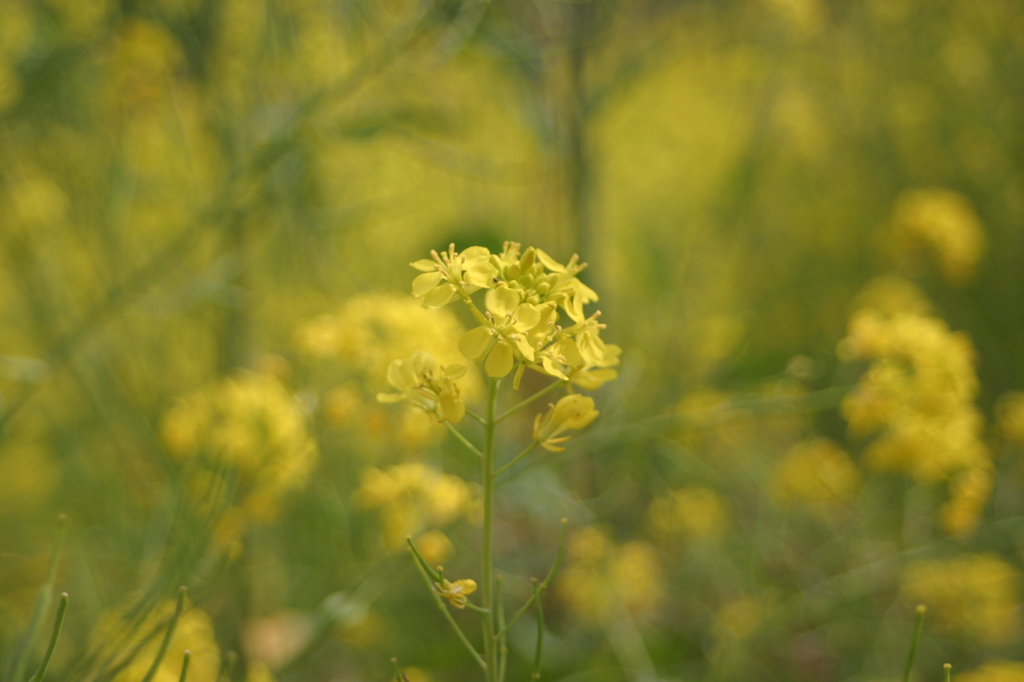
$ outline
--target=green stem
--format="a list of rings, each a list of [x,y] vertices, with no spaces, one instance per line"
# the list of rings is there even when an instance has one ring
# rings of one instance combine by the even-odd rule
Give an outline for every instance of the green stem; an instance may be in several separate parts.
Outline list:
[[[515,457],[504,465],[494,472],[494,476],[498,476],[509,469],[524,457],[530,453],[538,445],[538,441],[533,441],[531,444]]]
[[[559,380],[554,382],[538,392],[522,401],[503,413],[494,420],[494,423],[499,423],[535,401],[543,397],[561,386],[565,386],[567,382]]]
[[[441,574],[432,569],[426,561],[418,551],[411,537],[407,537],[406,541],[410,548],[416,562],[428,575],[430,577],[431,581],[440,583],[442,579]]]
[[[917,615],[913,637],[906,664],[903,678],[903,682],[909,682],[916,654],[916,650],[923,623],[923,620],[926,609],[924,605],[919,605],[916,610]]]
[[[558,552],[555,561],[544,580],[540,583],[539,588],[516,613],[507,624],[501,627],[496,637],[503,637],[511,626],[515,624],[528,610],[535,601],[539,593],[547,590],[557,571],[562,561],[566,544],[567,529],[568,519],[562,519],[562,528]]]
[[[441,612],[460,640],[475,660],[486,673],[487,668],[487,664],[469,641],[465,634],[458,625],[440,597],[434,589],[429,576],[424,567],[419,561],[414,561],[415,564],[434,600],[435,604]]]
[[[472,411],[467,409],[465,414],[479,423],[485,426],[486,422],[485,419]]]
[[[175,611],[168,625],[156,657],[144,678],[142,682],[152,682],[168,649],[179,619],[184,609],[185,600],[187,593],[187,587],[183,586],[179,590]]]
[[[503,592],[503,583],[502,576],[498,575],[495,580],[495,594],[497,623],[497,627],[500,631],[504,631],[505,627],[505,615],[502,592]],[[507,667],[508,649],[507,638],[505,634],[498,636],[498,654],[499,660],[497,682],[504,682]]]
[[[58,517],[58,528],[54,548],[48,568],[46,581],[41,587],[37,595],[29,625],[13,655],[7,674],[6,681],[11,682],[20,682],[24,677],[26,662],[26,656],[31,650],[40,633],[45,615],[49,610],[52,599],[57,570],[66,534],[67,517],[61,513]]]
[[[444,422],[450,432],[454,434],[457,439],[474,454],[479,458],[483,459],[483,455],[479,449],[475,446],[453,425],[449,421]]]
[[[185,650],[183,660],[181,672],[179,682],[186,682],[187,678],[187,675],[192,655],[190,650]]]
[[[540,668],[543,646],[544,621],[542,603],[540,596],[540,588],[535,579],[533,582],[534,602],[536,606],[537,616],[537,636],[535,652],[534,667],[531,677],[532,681],[540,678]]]
[[[951,682],[951,664],[947,663],[943,666],[944,668],[945,682]]]
[[[482,460],[483,506],[481,589],[481,598],[485,608],[494,614],[493,543],[494,469],[494,438],[497,421],[495,417],[499,380],[493,378],[489,380],[485,432],[485,442]],[[496,645],[494,620],[493,616],[484,619],[484,638],[486,661],[485,673],[488,682],[496,682]]]
[[[68,593],[62,593],[58,610],[54,626],[48,646],[41,664],[35,674],[30,678],[29,682],[41,682],[46,673],[60,635],[68,604]]]

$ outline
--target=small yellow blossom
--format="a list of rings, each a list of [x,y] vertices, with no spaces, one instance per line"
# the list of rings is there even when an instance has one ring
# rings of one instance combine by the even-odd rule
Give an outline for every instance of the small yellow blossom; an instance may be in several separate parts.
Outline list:
[[[568,429],[580,430],[586,427],[600,414],[594,407],[594,402],[592,398],[576,394],[570,394],[560,399],[556,404],[550,405],[548,411],[537,415],[535,419],[533,434],[535,440],[544,448],[552,452],[560,452],[566,449],[559,445],[568,440],[570,436],[560,436]]]
[[[905,191],[897,200],[892,217],[892,231],[896,248],[907,255],[920,246],[931,252],[938,264],[941,272],[948,282],[955,285],[963,284],[972,277],[985,249],[986,240],[984,230],[978,217],[967,198],[957,192],[936,188]]]
[[[515,360],[520,359],[531,363],[534,359],[534,351],[528,341],[529,332],[542,321],[542,312],[537,306],[521,302],[520,294],[506,286],[499,286],[488,291],[485,297],[486,323],[467,332],[459,342],[459,349],[467,359],[478,361],[485,358],[485,370],[490,377],[504,377],[512,370]]]
[[[468,601],[468,595],[476,591],[477,585],[475,581],[471,579],[464,579],[458,580],[453,583],[446,579],[443,579],[440,584],[435,582],[435,592],[449,601],[453,607],[460,609],[464,609]]]
[[[421,301],[423,307],[430,309],[442,307],[461,294],[467,296],[477,290],[491,287],[497,271],[490,262],[490,251],[483,247],[471,247],[460,253],[455,250],[455,245],[451,244],[447,252],[431,252],[432,259],[421,259],[410,264],[416,269],[423,273],[415,278],[412,285],[412,295]]]
[[[996,414],[1000,433],[1008,440],[1020,444],[1024,444],[1024,392],[1018,391],[1010,391],[1000,396],[996,406]]]
[[[720,536],[728,527],[728,512],[725,504],[719,495],[710,488],[694,486],[672,491],[669,495],[655,499],[648,508],[647,521],[652,531],[660,536],[669,538],[681,535],[691,542]]]
[[[465,414],[465,406],[460,394],[459,386],[454,381],[466,373],[466,367],[461,365],[439,366],[431,355],[423,351],[418,351],[405,360],[396,360],[388,367],[388,382],[401,393],[392,394],[380,393],[377,397],[380,402],[392,403],[406,400],[425,412],[435,414],[439,422],[446,421],[454,423],[460,422]]]

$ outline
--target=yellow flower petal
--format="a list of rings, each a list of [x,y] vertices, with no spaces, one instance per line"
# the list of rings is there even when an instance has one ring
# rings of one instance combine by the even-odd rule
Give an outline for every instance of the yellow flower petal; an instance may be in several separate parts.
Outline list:
[[[489,327],[483,326],[479,326],[465,333],[461,338],[458,345],[460,352],[468,359],[476,361],[483,356],[492,340],[493,336]]]
[[[412,283],[412,294],[416,297],[421,297],[442,282],[443,276],[441,272],[433,271],[416,276]]]
[[[506,376],[512,369],[514,362],[514,357],[511,346],[505,341],[501,340],[495,346],[488,355],[485,365],[485,369],[489,377],[498,378]]]

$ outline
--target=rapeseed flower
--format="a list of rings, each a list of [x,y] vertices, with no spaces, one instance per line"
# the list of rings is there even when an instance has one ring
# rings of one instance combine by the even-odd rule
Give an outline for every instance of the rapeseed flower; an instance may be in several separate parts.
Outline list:
[[[444,578],[440,583],[434,583],[435,587],[435,592],[449,601],[453,607],[463,610],[468,602],[468,595],[476,591],[477,585],[475,581],[471,579],[464,579],[458,580],[453,583]]]
[[[462,365],[439,366],[431,355],[423,351],[419,351],[406,359],[393,361],[387,370],[388,382],[400,393],[381,393],[376,397],[380,402],[393,403],[405,400],[425,412],[436,415],[439,422],[448,421],[454,423],[460,422],[465,414],[465,405],[460,395],[460,388],[454,381],[465,374],[467,368]]]
[[[815,439],[797,445],[790,450],[776,466],[773,473],[771,486],[774,497],[783,504],[799,503],[835,506],[848,504],[859,491],[861,480],[859,471],[848,455],[829,439]]]

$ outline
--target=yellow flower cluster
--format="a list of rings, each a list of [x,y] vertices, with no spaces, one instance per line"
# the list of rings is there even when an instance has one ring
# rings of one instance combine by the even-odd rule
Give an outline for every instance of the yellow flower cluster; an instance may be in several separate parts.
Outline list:
[[[697,541],[707,538],[714,538],[723,534],[729,523],[728,510],[723,500],[714,490],[704,487],[693,486],[674,490],[669,495],[655,499],[647,510],[647,524],[657,536],[669,538],[682,535],[687,541]]]
[[[625,614],[641,617],[651,615],[661,601],[665,590],[662,568],[654,549],[647,542],[631,541],[617,547],[603,530],[593,526],[580,530],[571,540],[568,551],[569,561],[558,581],[558,590],[561,597],[578,617],[592,623],[601,623]]]
[[[353,497],[354,502],[365,509],[377,509],[381,518],[385,543],[393,550],[402,547],[407,537],[415,536],[426,528],[446,525],[462,517],[474,515],[477,503],[468,483],[454,475],[442,473],[424,464],[415,462],[395,465],[383,470],[368,466],[362,473],[360,485]]]
[[[460,609],[464,609],[468,601],[468,595],[476,591],[477,585],[475,581],[471,579],[464,579],[458,580],[453,583],[446,579],[439,583],[435,583],[435,592],[449,601],[453,607]]]
[[[903,256],[921,248],[929,251],[936,260],[943,277],[951,284],[961,284],[972,278],[985,249],[986,241],[984,231],[980,221],[967,198],[957,192],[935,188],[904,191],[898,198],[891,219],[891,228],[895,247]]]
[[[870,360],[870,365],[856,387],[843,400],[842,411],[854,434],[879,434],[864,453],[867,464],[878,470],[904,471],[922,484],[932,484],[951,479],[951,498],[942,511],[942,524],[947,532],[960,536],[974,529],[991,487],[992,463],[990,453],[981,439],[983,419],[973,402],[978,392],[978,381],[974,368],[975,351],[967,335],[950,331],[942,319],[913,313],[886,314],[871,307],[857,311],[851,319],[848,336],[840,342],[837,353],[844,360]]]
[[[292,395],[276,380],[268,376],[246,372],[207,387],[178,401],[164,416],[161,423],[161,435],[170,455],[192,467],[194,489],[201,494],[209,486],[217,486],[216,480],[229,470],[239,477],[240,503],[250,515],[262,519],[272,518],[277,512],[280,500],[287,493],[304,486],[318,461],[317,445],[308,432],[305,418]]]
[[[784,504],[818,504],[828,506],[842,506],[850,502],[860,490],[861,476],[848,454],[829,439],[815,439],[795,445],[775,467],[772,476],[771,488],[774,498]]]
[[[954,634],[965,636],[979,643],[998,644],[1015,638],[1019,628],[1018,610],[1020,605],[1019,587],[1021,575],[1014,567],[993,554],[962,555],[944,560],[927,560],[911,563],[905,569],[902,582],[905,595],[911,602],[926,604],[930,618]]]
[[[141,622],[132,627],[125,610],[110,611],[102,615],[92,634],[94,646],[103,656],[114,656],[115,665],[121,662],[127,652],[135,652],[134,658],[111,678],[113,682],[137,682],[145,677],[160,649],[164,631],[175,610],[176,600],[163,600],[157,604]],[[221,653],[216,641],[213,622],[207,612],[186,603],[170,641],[167,652],[156,672],[153,682],[179,682],[183,653],[187,649],[192,655],[187,679],[196,682],[216,682],[221,666]]]
[[[957,682],[1024,682],[1024,663],[1016,661],[996,660],[984,664],[978,668],[964,673],[958,674],[955,678]]]
[[[466,358],[482,363],[489,377],[505,377],[516,367],[515,387],[527,367],[559,379],[568,380],[585,389],[595,389],[616,377],[616,371],[610,368],[618,364],[621,349],[600,339],[599,311],[586,317],[583,306],[597,300],[597,295],[576,277],[585,267],[575,255],[563,266],[541,250],[531,247],[522,252],[519,243],[506,242],[501,254],[492,254],[484,247],[472,247],[460,253],[451,245],[445,253],[431,252],[432,258],[413,262],[412,266],[423,273],[413,280],[412,293],[428,309],[440,308],[458,297],[468,305],[479,325],[462,336],[458,348]],[[471,294],[486,289],[483,312],[471,300]],[[569,317],[569,325],[562,327],[560,311]]]

